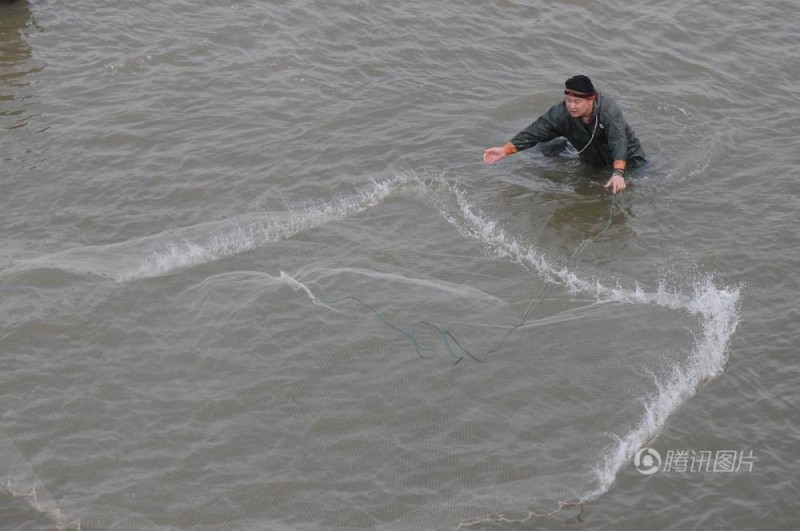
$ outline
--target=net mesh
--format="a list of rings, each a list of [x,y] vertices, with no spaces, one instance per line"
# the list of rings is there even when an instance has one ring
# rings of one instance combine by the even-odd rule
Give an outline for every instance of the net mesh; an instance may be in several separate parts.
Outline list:
[[[0,379],[0,479],[5,492],[27,501],[63,529],[451,529],[480,522],[554,514],[606,490],[617,471],[701,380],[721,370],[726,342],[735,327],[736,294],[707,286],[690,295],[602,285],[587,267],[550,263],[532,247],[516,241],[468,202],[458,188],[443,181],[401,180],[379,183],[344,200],[303,212],[258,215],[111,246],[68,251],[15,266],[0,277],[7,307],[0,344],[5,360]]]

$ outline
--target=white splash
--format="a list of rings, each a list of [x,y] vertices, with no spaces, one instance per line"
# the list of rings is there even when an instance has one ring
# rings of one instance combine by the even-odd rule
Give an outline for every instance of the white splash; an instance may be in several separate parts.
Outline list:
[[[637,285],[632,289],[605,286],[598,282],[591,282],[581,278],[565,267],[558,268],[552,265],[532,247],[526,247],[505,233],[497,223],[482,216],[467,200],[465,194],[454,185],[449,185],[460,210],[458,218],[442,210],[443,215],[463,236],[479,240],[491,249],[496,255],[510,259],[527,267],[532,267],[548,281],[563,285],[572,293],[581,292],[589,294],[599,301],[611,301],[634,304],[649,304],[679,311],[685,311],[697,317],[703,333],[698,337],[687,362],[682,366],[676,366],[668,377],[657,383],[657,394],[648,398],[645,404],[645,413],[632,431],[617,438],[617,444],[607,450],[604,460],[595,471],[597,487],[580,498],[585,500],[596,498],[610,488],[619,471],[630,463],[636,453],[646,442],[654,437],[680,405],[693,396],[700,384],[722,374],[726,362],[728,345],[739,323],[738,307],[741,288],[725,289],[717,287],[710,276],[696,283],[691,294],[687,295],[669,289],[662,283],[655,292],[647,292]]]
[[[720,375],[723,371],[728,358],[727,353],[728,345],[740,321],[738,308],[739,304],[740,288],[729,290],[717,288],[709,277],[695,286],[694,296],[685,308],[700,319],[703,333],[696,341],[692,354],[684,365],[674,367],[670,375],[661,381],[656,381],[658,392],[647,400],[643,417],[632,431],[617,439],[618,443],[609,449],[603,462],[595,471],[598,487],[585,495],[584,499],[588,500],[598,497],[610,488],[619,471],[630,463],[637,451],[658,434],[668,418],[687,400],[692,397],[701,384]]]
[[[400,176],[393,179],[380,182],[372,181],[368,187],[356,190],[355,194],[311,206],[303,210],[277,214],[256,214],[232,219],[220,228],[209,230],[195,228],[192,232],[207,232],[193,238],[185,237],[181,241],[167,245],[165,249],[156,250],[143,260],[138,268],[120,277],[121,281],[160,276],[188,267],[205,263],[251,250],[265,244],[287,239],[302,231],[355,215],[379,204],[395,190],[408,182],[410,177]]]
[[[84,274],[100,275],[121,282],[161,276],[251,250],[260,246],[290,238],[299,232],[352,216],[378,205],[399,188],[418,180],[414,175],[400,175],[383,181],[372,181],[352,194],[312,205],[301,210],[247,214],[223,221],[205,223],[180,229],[169,230],[155,235],[113,244],[78,247],[39,257],[20,261],[1,272],[4,275],[36,268],[53,268]]]

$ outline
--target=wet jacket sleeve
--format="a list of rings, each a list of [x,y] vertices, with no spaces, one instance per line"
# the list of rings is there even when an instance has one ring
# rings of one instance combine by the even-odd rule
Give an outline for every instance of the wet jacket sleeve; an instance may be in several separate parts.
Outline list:
[[[552,107],[544,114],[538,118],[529,126],[520,132],[511,139],[510,143],[519,151],[533,147],[538,143],[548,141],[562,135],[562,128],[563,117],[558,105]]]

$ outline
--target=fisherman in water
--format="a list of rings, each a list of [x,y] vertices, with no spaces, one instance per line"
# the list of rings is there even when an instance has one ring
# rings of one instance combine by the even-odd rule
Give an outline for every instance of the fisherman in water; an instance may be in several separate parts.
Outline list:
[[[489,148],[484,151],[483,160],[487,163],[495,163],[514,153],[540,144],[540,148],[545,155],[554,156],[563,153],[577,155],[584,162],[597,166],[611,167],[613,171],[610,180],[603,186],[615,193],[626,189],[625,170],[643,165],[646,161],[640,142],[624,119],[620,109],[612,99],[596,91],[590,79],[584,75],[577,75],[566,80],[563,102],[557,104],[502,146]]]

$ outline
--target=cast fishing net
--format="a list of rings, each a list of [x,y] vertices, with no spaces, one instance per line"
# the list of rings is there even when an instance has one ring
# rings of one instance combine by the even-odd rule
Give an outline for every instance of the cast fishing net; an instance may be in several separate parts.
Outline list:
[[[516,226],[500,223],[449,180],[403,177],[375,183],[347,197],[292,211],[249,215],[113,245],[71,250],[14,265],[0,276],[4,303],[13,310],[2,316],[0,392],[0,488],[48,517],[61,529],[189,529],[193,530],[306,529],[451,529],[488,520],[519,520],[553,513],[606,491],[617,472],[700,382],[721,371],[727,342],[735,327],[737,294],[701,281],[689,293],[636,287],[636,279],[619,279],[566,256],[548,256]],[[607,229],[608,215],[603,212],[590,239]]]

